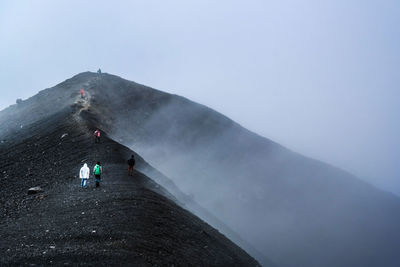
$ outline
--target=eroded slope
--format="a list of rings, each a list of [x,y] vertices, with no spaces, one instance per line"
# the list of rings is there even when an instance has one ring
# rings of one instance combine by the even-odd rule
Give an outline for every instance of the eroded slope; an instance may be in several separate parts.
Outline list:
[[[91,134],[95,126],[84,116],[79,115],[79,120],[75,115],[82,107],[76,104],[49,115],[18,130],[8,132],[7,141],[2,144],[0,154],[1,169],[0,222],[0,265],[59,264],[104,265],[173,265],[256,266],[257,262],[217,231],[175,203],[172,196],[160,186],[137,170],[132,178],[127,175],[125,163],[132,151],[103,135],[102,144],[94,145]],[[80,182],[77,176],[80,166],[86,161],[91,169],[96,161],[101,161],[104,167],[103,182],[101,188],[93,188],[93,176],[86,190],[80,188]],[[27,195],[27,189],[33,186],[42,186],[44,193],[33,195]],[[138,156],[138,168],[147,164]]]

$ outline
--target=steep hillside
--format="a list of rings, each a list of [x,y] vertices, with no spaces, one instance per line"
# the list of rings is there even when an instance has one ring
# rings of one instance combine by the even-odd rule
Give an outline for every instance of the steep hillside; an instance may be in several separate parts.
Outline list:
[[[75,80],[92,80],[85,88],[92,94],[92,113],[96,114],[97,122],[115,139],[138,152],[155,167],[170,177],[179,188],[225,223],[253,246],[246,249],[254,255],[260,251],[282,266],[400,266],[397,249],[400,245],[400,199],[375,188],[346,172],[315,160],[304,157],[245,129],[228,118],[208,108],[178,96],[172,95],[107,74],[82,73],[65,82],[73,84]]]
[[[82,81],[78,78],[71,83],[66,82],[54,88],[43,91],[36,96],[0,112],[0,171],[1,190],[0,199],[0,265],[46,265],[50,264],[144,266],[166,265],[171,266],[258,266],[257,262],[241,249],[213,228],[179,205],[179,201],[165,189],[138,170],[143,169],[155,174],[169,186],[174,186],[167,178],[149,165],[136,153],[137,169],[133,177],[127,176],[126,159],[135,153],[103,134],[101,144],[93,144],[92,131],[100,125],[95,125],[96,119],[90,111],[90,102],[78,100],[78,89],[89,82],[85,76]],[[89,181],[89,188],[81,189],[78,175],[79,169],[85,161],[92,169],[96,161],[101,161],[104,168],[103,181],[100,188],[94,188],[93,176]],[[45,192],[32,195],[27,194],[28,188],[39,185]]]

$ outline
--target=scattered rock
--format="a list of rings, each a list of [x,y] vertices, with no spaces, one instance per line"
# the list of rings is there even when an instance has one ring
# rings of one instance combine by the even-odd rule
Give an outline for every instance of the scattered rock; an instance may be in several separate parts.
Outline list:
[[[37,186],[38,187],[33,187],[28,189],[28,194],[35,194],[44,192],[44,191],[41,187]]]
[[[37,200],[41,200],[45,198],[46,196],[43,194],[41,194],[37,196],[36,197]]]

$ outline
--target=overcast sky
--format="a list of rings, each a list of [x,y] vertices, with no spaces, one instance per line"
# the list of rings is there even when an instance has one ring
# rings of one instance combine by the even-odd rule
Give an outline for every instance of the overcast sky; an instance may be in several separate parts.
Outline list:
[[[282,144],[290,149],[345,169],[382,188],[400,194],[400,85],[400,0],[274,0],[241,0],[180,0],[105,1],[1,0],[0,5],[0,109],[13,104],[17,98],[27,98],[76,74],[88,70],[95,71],[100,67],[106,72],[162,90],[181,95],[216,109],[253,131]]]

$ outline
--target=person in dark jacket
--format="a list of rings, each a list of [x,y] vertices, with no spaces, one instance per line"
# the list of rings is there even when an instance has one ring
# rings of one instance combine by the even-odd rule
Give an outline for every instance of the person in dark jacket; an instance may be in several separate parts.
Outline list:
[[[128,169],[128,174],[131,176],[133,176],[133,172],[135,163],[135,159],[133,154],[130,159],[129,158],[127,162],[129,166]]]

